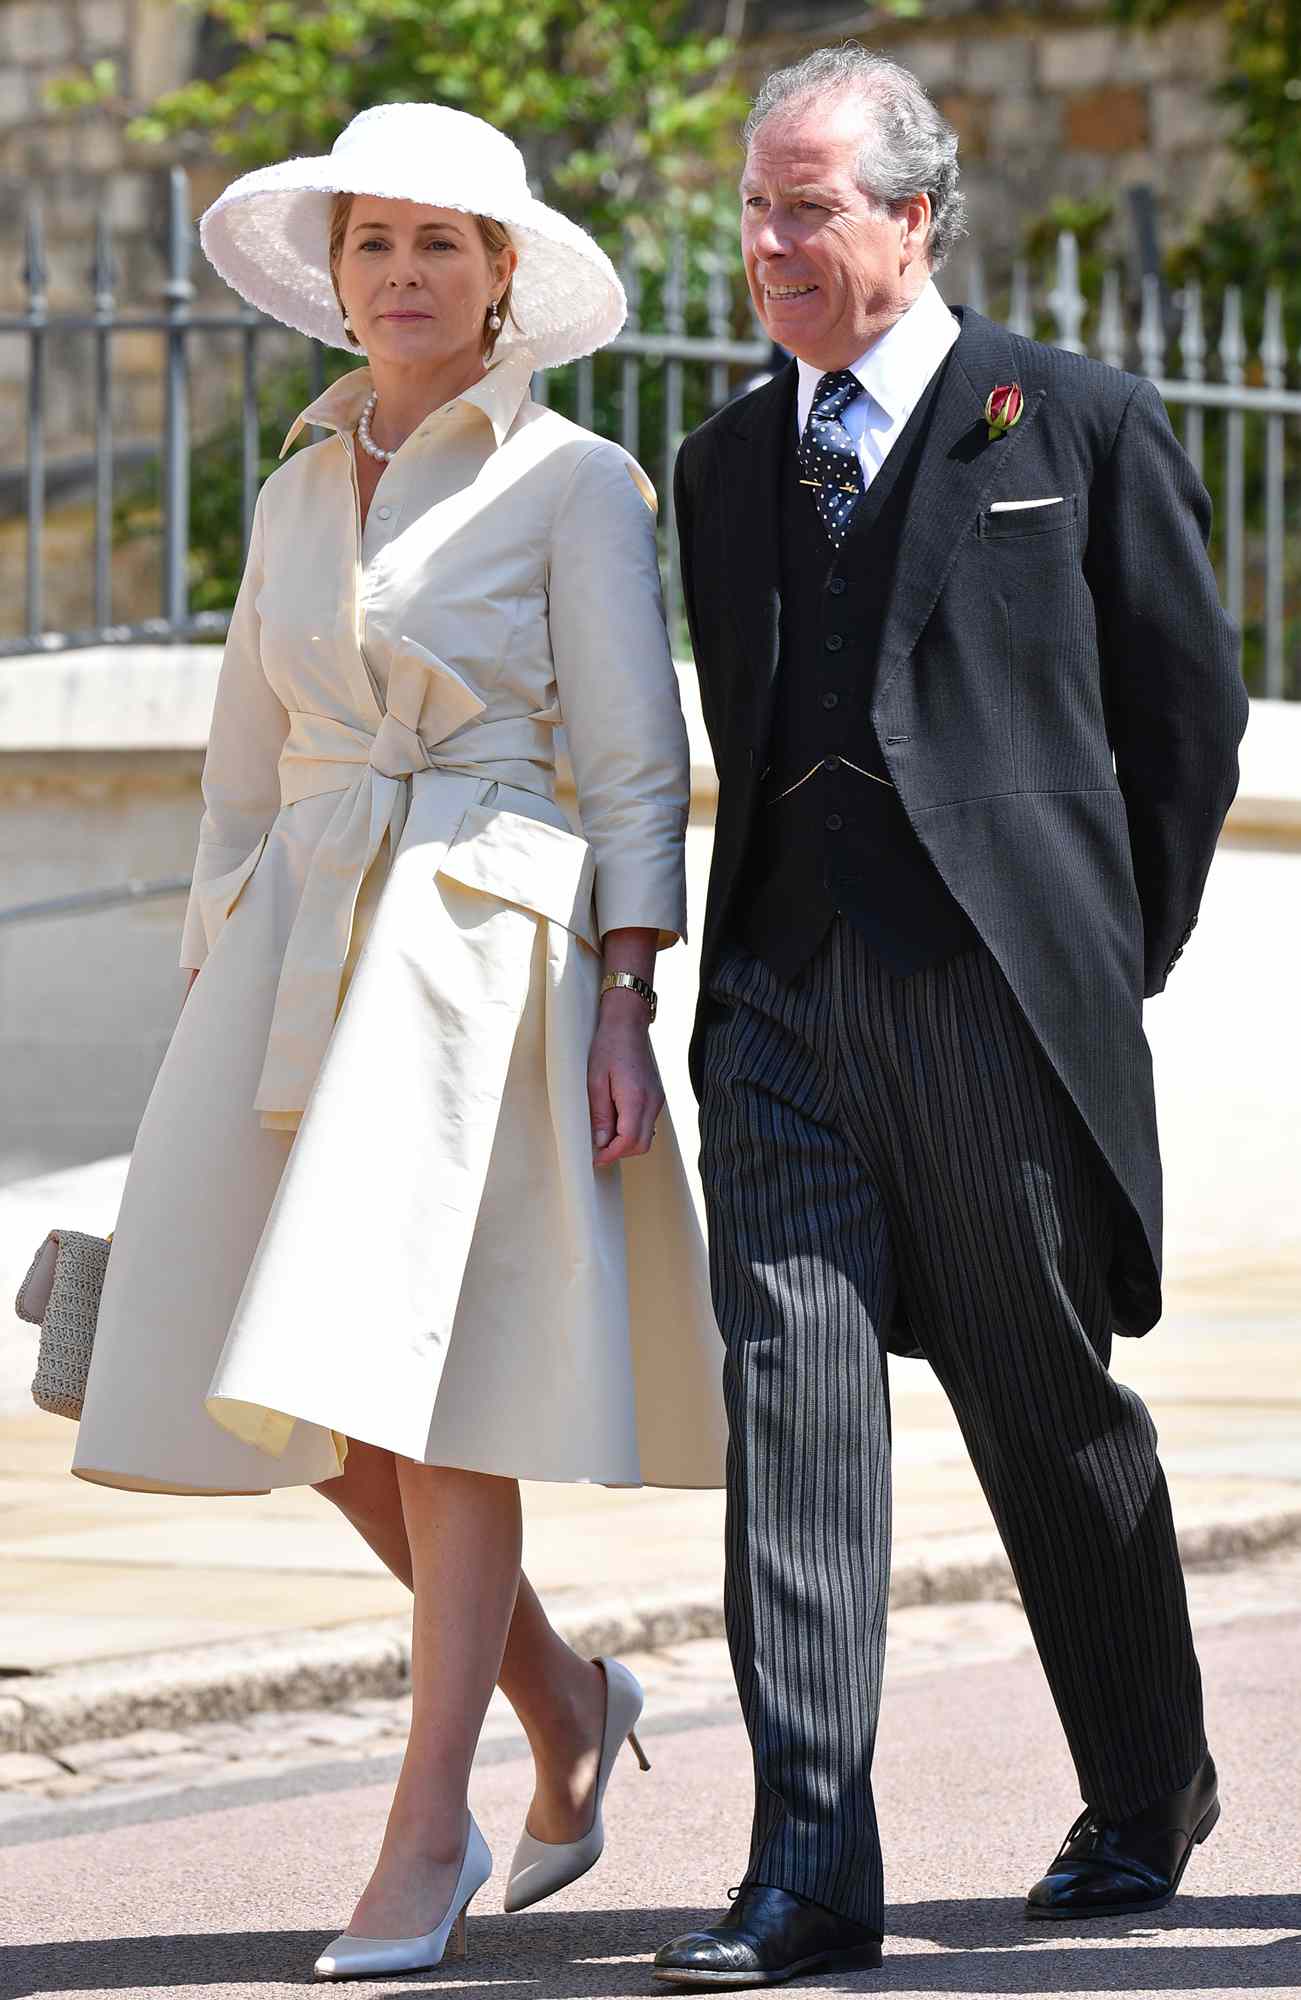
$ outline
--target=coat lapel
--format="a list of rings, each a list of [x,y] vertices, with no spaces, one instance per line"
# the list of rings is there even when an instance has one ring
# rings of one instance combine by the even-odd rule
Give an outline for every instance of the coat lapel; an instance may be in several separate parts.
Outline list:
[[[743,660],[753,678],[753,698],[761,736],[766,729],[778,662],[780,607],[779,485],[783,458],[783,425],[794,422],[796,368],[793,361],[769,382],[737,405],[733,422],[722,430],[719,443],[723,492],[726,497],[722,525],[724,572],[715,583],[724,593],[737,634]]]
[[[1015,379],[1012,340],[1006,331],[967,309],[959,310],[962,331],[948,358],[900,531],[890,600],[883,626],[875,709],[902,664],[909,658],[937,602],[962,544],[973,531],[990,494],[997,490],[1035,420],[1044,397],[1043,389],[1028,395],[1020,422],[1006,436],[990,440],[983,412],[988,395],[995,386]]]

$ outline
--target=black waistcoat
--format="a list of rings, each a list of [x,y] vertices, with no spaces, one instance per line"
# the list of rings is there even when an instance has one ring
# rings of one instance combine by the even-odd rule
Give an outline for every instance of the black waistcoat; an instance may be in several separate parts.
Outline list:
[[[888,969],[903,975],[943,961],[977,942],[976,932],[946,887],[909,822],[887,772],[870,714],[880,639],[901,527],[943,367],[937,373],[856,509],[849,531],[837,552],[822,525],[811,492],[803,486],[792,424],[780,476],[781,604],[779,666],[762,799],[746,858],[736,929],[743,943],[784,979],[791,979],[817,948],[837,911],[853,922]]]

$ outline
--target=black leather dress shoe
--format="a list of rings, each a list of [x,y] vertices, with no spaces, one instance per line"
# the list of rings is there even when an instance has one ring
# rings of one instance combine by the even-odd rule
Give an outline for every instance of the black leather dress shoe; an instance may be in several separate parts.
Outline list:
[[[788,1891],[766,1885],[743,1885],[732,1908],[713,1927],[681,1936],[662,1948],[654,1960],[653,1975],[657,1980],[685,1987],[755,1987],[781,1983],[806,1972],[880,1968],[882,1960],[881,1939],[875,1932]]]
[[[1189,1785],[1125,1821],[1111,1823],[1089,1810],[1075,1823],[1046,1875],[1029,1892],[1025,1914],[1031,1918],[1065,1919],[1143,1914],[1162,1908],[1174,1898],[1193,1848],[1208,1837],[1220,1816],[1215,1765],[1208,1754]]]

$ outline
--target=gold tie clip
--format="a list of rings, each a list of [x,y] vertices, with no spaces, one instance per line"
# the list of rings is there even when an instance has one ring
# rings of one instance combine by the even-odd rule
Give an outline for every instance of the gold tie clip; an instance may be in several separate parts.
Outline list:
[[[815,488],[820,488],[825,485],[829,486],[834,483],[801,478],[799,482],[802,485]],[[860,491],[856,485],[842,484],[834,489],[851,494],[856,494]]]

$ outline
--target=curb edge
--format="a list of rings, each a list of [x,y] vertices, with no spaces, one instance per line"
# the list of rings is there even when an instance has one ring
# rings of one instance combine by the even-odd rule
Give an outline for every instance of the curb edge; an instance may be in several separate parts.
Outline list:
[[[53,1752],[60,1744],[122,1735],[141,1728],[179,1729],[200,1721],[237,1720],[256,1712],[327,1706],[360,1698],[400,1696],[409,1686],[410,1650],[407,1620],[390,1618],[80,1665],[29,1677],[0,1695],[0,1751]],[[553,1620],[563,1639],[587,1655],[659,1650],[693,1640],[723,1637],[723,1605],[716,1598],[688,1599],[665,1592],[577,1605]],[[963,1559],[910,1562],[894,1571],[890,1609],[1015,1596],[1015,1585],[1000,1543],[991,1535],[970,1538]],[[1181,1560],[1189,1568],[1257,1558],[1301,1541],[1300,1509],[1196,1525],[1178,1536]]]

